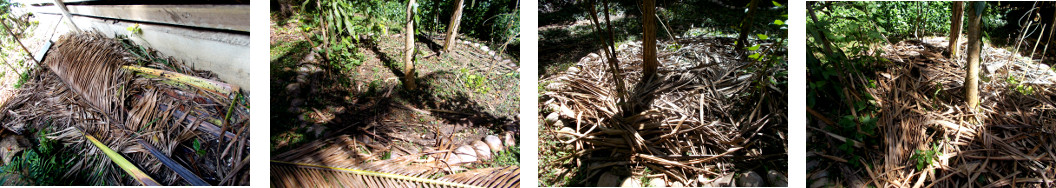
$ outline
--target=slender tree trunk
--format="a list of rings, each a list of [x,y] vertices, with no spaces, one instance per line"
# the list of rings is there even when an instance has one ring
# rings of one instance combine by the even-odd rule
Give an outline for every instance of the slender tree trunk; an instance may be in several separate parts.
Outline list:
[[[615,39],[614,30],[612,24],[611,25],[612,20],[610,17],[609,12],[610,14],[609,7],[609,0],[605,0],[603,1],[605,20],[608,30],[609,37],[607,41],[611,56],[613,62],[614,61],[618,61],[614,59],[616,58]]]
[[[611,22],[612,21],[609,15],[609,8],[608,0],[604,0],[603,5],[604,17],[607,28],[607,31],[603,30],[601,24],[598,20],[600,16],[597,16],[596,1],[590,1],[590,5],[591,17],[595,23],[594,24],[597,31],[596,33],[603,44],[603,51],[607,54],[606,57],[610,70],[614,76],[614,81],[616,85],[617,96],[619,101],[627,101],[628,95],[625,89],[622,75],[616,53],[614,43],[615,39],[614,32]],[[608,33],[608,38],[604,38],[604,33]]]
[[[464,0],[457,0],[456,7],[454,14],[451,19],[446,39],[445,45],[442,52],[446,52],[450,51],[455,42],[457,36],[460,23]]]
[[[405,56],[404,60],[405,64],[404,71],[404,80],[406,88],[410,90],[415,90],[417,89],[415,81],[414,62],[414,37],[415,33],[414,28],[414,7],[416,4],[415,0],[409,0],[406,13],[407,19],[405,34],[406,39],[405,48]]]
[[[962,27],[963,9],[963,2],[958,1],[953,3],[952,8],[952,15],[950,30],[948,50],[949,50],[949,58],[952,59],[956,58],[959,50],[958,40],[959,40]]]
[[[985,2],[972,2],[969,6],[968,24],[968,71],[966,77],[966,84],[967,101],[968,107],[974,111],[979,103],[978,78],[979,71],[981,43],[980,36],[981,35],[980,28],[982,11],[985,6]]]
[[[832,46],[825,35],[825,33],[821,32],[821,31],[820,27],[818,30],[819,32],[816,37],[816,39],[820,39],[822,44],[823,49],[827,56],[828,55],[833,55],[833,51],[830,46]],[[815,2],[808,2],[808,7],[807,5],[809,15],[811,19],[814,23],[819,23],[816,15],[814,12],[813,7],[812,7]]]
[[[655,15],[655,0],[644,0],[643,10],[644,9],[642,17],[643,19],[643,74],[642,81],[653,79],[656,75],[656,71],[658,66],[656,47],[656,37]]]
[[[744,52],[743,51],[747,41],[748,34],[751,32],[751,25],[752,20],[757,8],[759,0],[752,0],[749,5],[747,14],[744,18],[741,23],[741,27],[740,34],[737,40],[737,44],[735,47],[736,50]]]

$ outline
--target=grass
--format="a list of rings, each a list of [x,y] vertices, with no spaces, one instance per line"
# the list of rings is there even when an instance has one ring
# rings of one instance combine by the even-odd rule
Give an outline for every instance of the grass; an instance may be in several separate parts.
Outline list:
[[[517,145],[500,151],[492,152],[493,155],[491,159],[483,160],[481,164],[476,164],[472,167],[479,168],[491,168],[498,167],[519,166],[519,159],[520,153],[519,145]]]
[[[22,88],[20,87],[27,82],[30,77],[30,75],[32,71],[30,70],[25,70],[20,75],[18,81],[15,83],[14,88],[17,88],[15,89]]]

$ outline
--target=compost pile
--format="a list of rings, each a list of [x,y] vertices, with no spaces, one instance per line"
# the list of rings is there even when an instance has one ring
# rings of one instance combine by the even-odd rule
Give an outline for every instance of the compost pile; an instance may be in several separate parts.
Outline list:
[[[157,156],[165,156],[184,168],[210,185],[248,185],[249,131],[248,97],[235,87],[219,82],[213,73],[195,70],[170,57],[162,58],[153,50],[133,44],[130,40],[122,38],[108,38],[96,32],[63,35],[49,51],[46,60],[30,74],[30,78],[2,108],[0,120],[6,130],[23,135],[47,134],[45,138],[58,141],[64,145],[61,152],[75,152],[77,157],[69,160],[73,168],[63,176],[87,176],[92,185],[139,185],[138,181],[127,174],[96,146],[86,140],[85,136],[93,136],[111,149],[118,152],[162,185],[189,185],[186,174],[178,174]]]
[[[598,182],[597,186],[615,186],[605,179],[612,176],[662,178],[670,185],[697,186],[729,186],[734,174],[757,170],[766,174],[764,167],[776,170],[777,174],[783,176],[787,168],[787,120],[786,84],[780,83],[787,79],[779,73],[787,71],[783,63],[752,62],[735,52],[732,38],[699,37],[678,39],[678,43],[664,42],[658,43],[659,81],[640,84],[642,58],[640,41],[623,44],[618,49],[619,69],[627,91],[632,91],[629,102],[645,106],[641,113],[625,114],[618,97],[613,75],[608,63],[596,54],[590,54],[566,71],[544,80],[545,90],[540,100],[547,131],[540,134],[557,134],[561,144],[551,148],[540,148],[541,152],[563,153],[551,167],[541,161],[540,169],[577,168],[579,175],[587,174],[582,181]],[[761,44],[763,51],[784,56],[784,48],[768,44]],[[651,102],[647,98],[651,93],[654,97]]]
[[[1001,186],[1024,187],[1034,186],[1051,187],[1056,179],[1056,173],[1052,167],[1056,165],[1056,120],[1056,92],[1053,85],[1056,79],[1053,69],[1007,50],[985,46],[981,52],[980,101],[978,110],[970,111],[965,101],[966,52],[953,60],[942,56],[946,39],[905,40],[883,48],[883,58],[891,62],[874,76],[876,87],[866,89],[879,107],[878,136],[883,142],[877,146],[854,142],[854,147],[875,153],[858,161],[873,164],[859,170],[852,170],[844,164],[838,164],[846,176],[846,185],[854,187],[865,186],[888,187],[968,187]],[[812,169],[808,163],[809,179],[816,181],[826,176],[825,168]],[[840,137],[820,129],[810,129],[828,135],[821,138],[807,138],[824,142],[839,142]],[[808,151],[807,157],[820,156],[839,161],[847,159]],[[869,83],[866,77],[852,77],[853,82]],[[868,177],[858,177],[863,170]],[[827,124],[832,125],[831,120],[823,120]],[[966,50],[966,45],[961,43],[960,47]]]

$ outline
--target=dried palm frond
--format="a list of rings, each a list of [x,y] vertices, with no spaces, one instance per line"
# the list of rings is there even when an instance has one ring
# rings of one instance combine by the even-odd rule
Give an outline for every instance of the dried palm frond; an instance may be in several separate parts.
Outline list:
[[[520,187],[519,176],[519,166],[509,166],[511,167],[495,168],[490,168],[478,169],[459,173],[445,176],[438,179],[438,180],[445,181],[475,185],[483,187],[493,187],[513,188]]]
[[[277,161],[272,161],[271,172],[272,186],[281,187],[349,187],[363,188],[372,187],[487,187],[496,188],[519,187],[519,168],[515,167],[480,169],[447,176],[436,179],[425,178],[421,175],[405,175],[375,170],[369,170],[352,167],[337,167],[318,165]],[[388,169],[385,171],[399,171],[401,170]]]
[[[99,33],[91,32],[86,34],[72,35],[62,35],[51,51],[52,55],[43,63],[53,72],[73,91],[84,97],[88,105],[108,115],[111,121],[119,122],[124,119],[124,104],[127,85],[130,78],[129,73],[119,68],[123,65],[130,63],[126,56],[128,56],[117,41],[107,38]]]

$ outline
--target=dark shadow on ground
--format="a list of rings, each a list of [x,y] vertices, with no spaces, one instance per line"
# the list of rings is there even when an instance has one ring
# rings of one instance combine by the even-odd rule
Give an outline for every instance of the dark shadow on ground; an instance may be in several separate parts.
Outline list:
[[[514,120],[487,113],[481,104],[468,98],[466,93],[457,90],[442,88],[433,84],[440,80],[458,79],[456,73],[445,71],[438,71],[416,76],[416,82],[419,87],[416,91],[406,91],[402,84],[386,84],[389,82],[371,83],[362,88],[351,86],[353,82],[340,68],[325,62],[314,64],[323,70],[308,74],[303,86],[296,90],[288,90],[287,84],[298,80],[298,64],[289,62],[299,62],[307,54],[308,48],[306,44],[298,44],[297,47],[304,48],[295,53],[288,53],[272,62],[271,132],[270,136],[274,139],[292,130],[304,136],[298,139],[291,139],[285,146],[271,150],[273,154],[281,153],[315,140],[324,139],[339,135],[349,135],[355,137],[367,135],[384,146],[396,139],[388,134],[399,131],[402,124],[382,121],[383,117],[413,115],[417,112],[405,108],[440,110],[445,112],[432,111],[430,116],[441,119],[443,124],[457,124],[481,127],[498,132],[505,131],[509,125],[517,125]],[[377,56],[364,58],[377,58],[399,78],[403,77],[401,62],[395,59],[401,54],[384,54],[374,42],[364,42],[357,45],[370,49]],[[329,108],[344,108],[334,111],[333,118],[321,124],[317,124],[300,113]],[[310,134],[307,128],[313,126],[324,126],[325,133],[318,135]],[[293,106],[290,100],[303,99],[303,105]],[[448,95],[432,93],[439,90],[449,91]]]
[[[586,6],[578,3],[559,1],[553,2],[541,2],[539,6],[549,10],[539,10],[540,21],[539,42],[539,62],[540,78],[544,78],[564,70],[582,58],[592,53],[600,52],[601,46],[600,40],[592,25],[572,25],[580,19],[589,20]],[[667,12],[672,16],[662,16],[661,20],[669,27],[671,35],[682,36],[690,30],[696,28],[707,28],[710,33],[700,33],[699,35],[717,36],[732,35],[739,33],[739,25],[745,14],[743,7],[748,2],[721,2],[709,0],[698,0],[682,3],[668,3],[658,2],[658,12]],[[623,40],[636,40],[641,37],[642,30],[640,18],[641,12],[635,3],[628,1],[613,1],[610,6],[614,14],[609,15],[613,17],[612,25],[617,45]],[[753,34],[765,33],[770,34],[781,31],[779,26],[771,24],[776,19],[782,19],[781,14],[784,10],[777,9],[769,2],[761,4],[753,21]],[[657,23],[657,39],[663,41],[670,40],[667,29]],[[604,22],[603,14],[599,19]],[[622,14],[623,18],[614,18]]]

